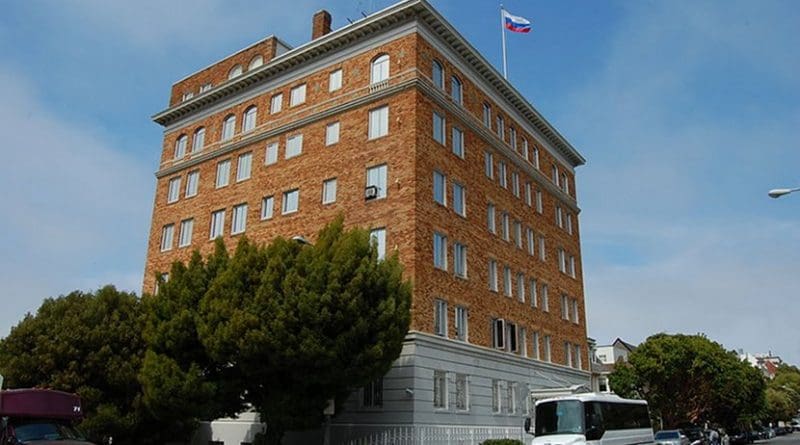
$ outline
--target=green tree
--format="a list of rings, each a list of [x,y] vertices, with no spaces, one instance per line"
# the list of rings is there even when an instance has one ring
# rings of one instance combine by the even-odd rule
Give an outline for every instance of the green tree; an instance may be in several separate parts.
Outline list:
[[[0,343],[0,371],[6,378],[6,387],[44,387],[77,393],[81,398],[86,416],[80,426],[95,442],[106,436],[114,436],[116,443],[141,443],[142,432],[153,426],[144,424],[140,403],[141,391],[136,378],[144,350],[144,342],[140,335],[143,325],[142,309],[135,294],[118,291],[112,286],[107,286],[94,293],[73,292],[65,296],[46,299],[35,315],[28,314]]]
[[[793,366],[783,364],[779,366],[773,379],[769,381],[766,396],[766,401],[767,405],[765,413],[767,421],[775,422],[783,420],[789,420],[795,416],[800,409],[800,370]]]
[[[629,355],[629,364],[620,364],[610,377],[610,382],[613,389],[626,396],[637,395],[648,401],[652,414],[662,419],[664,426],[670,428],[690,423],[700,424],[708,421],[730,427],[740,422],[751,420],[763,409],[765,383],[758,370],[739,360],[735,353],[727,351],[720,345],[701,335],[680,335],[656,334],[648,339]]]
[[[236,368],[244,384],[242,394],[245,400],[254,406],[267,424],[268,443],[279,443],[284,431],[319,426],[327,399],[342,401],[352,390],[384,375],[399,355],[410,320],[410,284],[402,279],[402,270],[396,255],[379,262],[367,231],[362,229],[344,230],[341,216],[321,231],[315,245],[301,245],[295,241],[278,238],[266,247],[259,247],[242,238],[224,271],[213,280],[200,306],[199,335],[210,356],[218,363],[224,363]]]

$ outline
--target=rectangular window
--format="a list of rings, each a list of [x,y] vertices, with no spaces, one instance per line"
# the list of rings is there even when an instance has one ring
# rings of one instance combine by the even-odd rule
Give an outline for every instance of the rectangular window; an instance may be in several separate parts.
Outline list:
[[[547,363],[552,361],[551,348],[551,336],[549,335],[545,335],[544,338],[544,359]]]
[[[171,250],[173,246],[174,230],[174,224],[169,224],[162,227],[161,247],[161,251],[167,251]]]
[[[517,325],[514,323],[506,322],[506,326],[507,330],[506,340],[508,347],[508,351],[513,352],[518,352],[518,345],[517,341],[518,339]]]
[[[456,409],[458,410],[465,411],[469,410],[469,399],[468,382],[467,375],[463,374],[456,374],[455,378],[456,402]]]
[[[213,212],[211,216],[210,237],[212,240],[223,235],[224,231],[225,209]]]
[[[534,147],[533,152],[533,162],[536,169],[538,169],[540,168],[539,157],[539,151],[538,147]]]
[[[578,302],[577,299],[572,299],[571,304],[572,305],[571,318],[573,323],[578,324],[579,322]]]
[[[505,241],[509,241],[510,239],[510,227],[509,216],[507,212],[503,212],[501,213],[502,231],[502,237]]]
[[[510,267],[506,265],[504,268],[504,295],[508,297],[512,297],[512,273]]]
[[[566,258],[565,251],[561,248],[560,247],[557,251],[559,268],[559,272],[566,273]]]
[[[561,318],[565,320],[569,320],[569,308],[568,297],[564,294],[562,294],[561,299]]]
[[[445,117],[434,111],[433,116],[433,139],[443,145],[445,144],[445,132],[446,124]]]
[[[303,143],[303,134],[295,134],[287,138],[285,154],[285,159],[289,159],[297,156],[302,153]]]
[[[490,232],[494,234],[496,233],[496,228],[495,207],[493,204],[489,203],[487,206],[487,227]]]
[[[377,192],[376,199],[386,198],[387,194],[387,166],[385,164],[373,167],[367,169],[367,176],[366,187],[375,187]]]
[[[489,152],[484,152],[485,170],[485,175],[490,179],[494,179],[494,171],[493,154]]]
[[[514,414],[516,406],[516,383],[511,382],[507,382],[506,390],[507,410],[509,414]]]
[[[541,292],[542,302],[542,308],[544,312],[549,312],[549,286],[546,284],[542,284]]]
[[[302,84],[291,89],[290,94],[290,106],[295,106],[304,103],[306,98],[306,85]]]
[[[231,235],[242,233],[246,230],[246,225],[247,211],[248,207],[247,204],[242,204],[233,207],[232,218]]]
[[[505,325],[505,321],[502,319],[492,319],[492,329],[493,347],[497,349],[505,349],[506,342],[505,341],[506,330]]]
[[[434,232],[433,241],[434,263],[434,267],[439,268],[437,269],[447,270],[447,237],[437,232]]]
[[[539,336],[540,336],[538,331],[534,331],[532,335],[532,356],[533,358],[538,360],[541,358],[540,355],[540,341]]]
[[[337,184],[337,178],[333,178],[323,181],[322,200],[322,204],[330,204],[336,202]]]
[[[463,341],[468,341],[468,309],[464,307],[460,306],[456,306],[455,311],[455,321],[456,339]]]
[[[525,279],[524,274],[520,272],[521,273],[517,273],[517,293],[519,301],[524,303],[525,301]]]
[[[554,164],[551,167],[551,178],[554,184],[558,187],[560,188],[558,167]]]
[[[212,86],[212,84],[210,83],[206,83],[201,86],[199,91],[202,93],[211,90]]]
[[[563,228],[563,214],[562,209],[560,206],[556,206],[555,211],[555,221],[556,225],[560,228]]]
[[[216,188],[220,188],[229,185],[230,165],[230,160],[225,160],[217,163]]]
[[[485,103],[483,105],[483,124],[491,129],[491,107],[489,104]]]
[[[488,265],[488,279],[489,289],[494,292],[498,292],[497,264],[496,260],[490,259]]]
[[[532,207],[532,188],[531,183],[527,182],[526,181],[525,188],[525,202],[528,207]]]
[[[461,216],[466,218],[466,194],[465,187],[457,182],[453,182],[453,208],[456,213]]]
[[[383,378],[379,378],[365,385],[362,391],[363,391],[363,406],[376,408],[382,406],[383,394]]]
[[[447,390],[446,386],[447,380],[445,371],[436,370],[434,371],[433,386],[434,398],[433,402],[434,408],[443,409],[447,409]]]
[[[192,219],[181,220],[179,244],[178,247],[185,247],[190,245],[192,241],[193,224],[194,220]]]
[[[455,276],[462,278],[467,278],[467,247],[459,242],[454,242],[454,272]]]
[[[505,134],[504,119],[502,116],[498,115],[496,119],[496,131],[498,136],[501,140],[505,141]]]
[[[530,161],[529,152],[529,147],[528,140],[523,138],[523,142],[522,149],[523,153],[522,154],[526,161]]]
[[[579,345],[574,345],[574,347],[576,358],[576,368],[581,369],[583,368],[582,363],[582,357],[581,346]]]
[[[185,193],[185,197],[188,198],[197,195],[198,191],[199,181],[199,170],[195,170],[188,173]]]
[[[538,290],[538,284],[536,279],[530,279],[529,284],[529,296],[532,307],[536,308],[538,305],[538,294],[537,296]]]
[[[448,322],[447,306],[447,302],[437,298],[434,302],[434,333],[440,336],[447,337],[448,335],[447,320]]]
[[[385,259],[386,249],[386,228],[379,228],[371,230],[370,235],[371,242],[376,246],[377,256],[378,261]]]
[[[516,139],[517,135],[516,130],[514,127],[510,127],[509,131],[510,135],[510,143],[511,147],[515,152],[517,149],[517,141]]]
[[[326,145],[329,146],[339,142],[340,122],[335,122],[327,125],[326,128]]]
[[[520,327],[519,331],[520,347],[520,354],[524,357],[528,357],[527,344],[527,332],[525,328]]]
[[[168,187],[168,193],[167,202],[170,203],[178,202],[181,183],[181,177],[176,177],[169,180]]]
[[[501,398],[501,384],[500,380],[492,380],[492,412],[496,414],[501,412],[502,407]]]
[[[270,104],[270,113],[273,114],[280,112],[282,108],[282,93],[272,96]]]
[[[545,239],[543,235],[539,235],[539,259],[542,261],[546,261],[546,252]]]
[[[507,172],[506,165],[504,161],[500,161],[498,164],[498,169],[499,183],[501,187],[506,188],[508,187],[507,178]]]
[[[517,247],[518,248],[522,249],[523,245],[522,238],[522,232],[521,223],[519,220],[515,220],[514,225],[514,229],[515,243]]]
[[[512,172],[511,176],[512,182],[512,193],[513,193],[515,197],[519,198],[520,196],[520,190],[519,173],[517,172]]]
[[[252,152],[248,152],[239,156],[237,166],[237,182],[240,182],[250,178],[251,174],[252,156]]]
[[[526,228],[527,249],[528,253],[531,257],[535,255],[535,235],[532,229],[530,228]]]
[[[573,256],[569,256],[569,273],[572,278],[576,278],[576,264],[575,257]]]
[[[278,142],[274,142],[267,144],[265,152],[265,165],[272,165],[277,163],[278,157],[278,152],[279,146]]]
[[[565,340],[564,345],[564,353],[565,365],[569,367],[572,367],[572,361],[571,344]]]
[[[262,199],[261,220],[265,220],[273,218],[274,204],[274,196],[267,196]]]
[[[389,106],[384,106],[376,109],[370,110],[369,115],[369,120],[368,139],[373,139],[384,136],[388,134],[389,116]]]
[[[542,193],[539,189],[536,192],[536,209],[537,213],[542,214],[543,210]]]
[[[441,173],[437,171],[433,171],[433,191],[434,201],[439,204],[445,206],[447,205],[446,200],[446,177]]]
[[[329,78],[329,92],[332,92],[341,89],[342,85],[342,70],[338,69],[330,73]]]
[[[299,189],[293,189],[295,190],[290,190],[283,193],[282,208],[282,214],[289,214],[298,211],[299,205]]]
[[[465,156],[464,143],[464,136],[463,131],[455,127],[452,127],[452,141],[451,139],[452,147],[452,152],[456,155],[462,158],[466,157]]]
[[[571,235],[573,232],[572,219],[572,215],[569,213],[567,213],[566,218],[566,224],[567,232]]]

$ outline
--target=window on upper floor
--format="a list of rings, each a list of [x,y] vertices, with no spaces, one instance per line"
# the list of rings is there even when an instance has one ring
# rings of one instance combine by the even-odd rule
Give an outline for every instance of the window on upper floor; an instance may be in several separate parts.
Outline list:
[[[434,201],[439,204],[445,206],[447,205],[446,180],[446,176],[438,171],[433,171],[433,193]]]
[[[484,153],[485,173],[486,177],[490,179],[494,179],[494,171],[493,154],[488,151]]]
[[[322,204],[330,204],[336,202],[337,184],[337,178],[334,178],[323,181],[322,196]]]
[[[193,139],[192,152],[194,153],[202,151],[205,141],[205,133],[206,131],[204,127],[199,127],[194,133]]]
[[[500,413],[502,408],[501,385],[501,381],[493,378],[491,387],[492,391],[492,412],[496,414]],[[492,325],[493,331],[496,335],[493,336],[493,346],[496,348],[503,348],[503,343],[504,342],[500,341],[500,346],[498,346],[498,337],[503,337],[503,333],[497,334],[498,330],[495,324],[500,321],[502,325],[502,320],[494,320]]]
[[[236,180],[239,182],[249,179],[251,175],[252,157],[252,152],[248,152],[243,154],[239,156],[237,166],[237,176]]]
[[[194,93],[192,92],[185,92],[182,97],[182,101],[187,101],[193,98],[194,97]]]
[[[544,338],[544,361],[548,362],[552,362],[551,338],[551,336],[549,335],[545,335]]]
[[[389,128],[389,106],[383,106],[369,111],[369,118],[368,139],[375,139],[387,135]]]
[[[283,193],[282,210],[282,214],[288,214],[293,213],[298,211],[299,207],[299,189],[293,189]]]
[[[512,275],[511,268],[507,265],[505,265],[503,270],[504,274],[503,276],[504,290],[504,295],[508,297],[512,297],[513,293],[512,288]]]
[[[464,158],[465,156],[464,138],[464,134],[462,130],[456,127],[452,127],[452,152],[459,157]]]
[[[543,210],[543,206],[542,193],[539,189],[536,192],[536,209],[537,213],[542,214]]]
[[[190,218],[181,221],[178,247],[186,247],[191,245],[194,219]]]
[[[256,125],[257,113],[257,106],[251,106],[245,111],[242,126],[242,131],[246,132],[250,131],[254,129]]]
[[[520,302],[525,302],[525,275],[521,272],[517,272],[517,297]]]
[[[572,307],[571,315],[571,321],[576,324],[578,324],[580,319],[579,314],[578,304],[578,300],[576,299],[572,299],[571,303]]]
[[[437,298],[434,302],[434,333],[440,336],[447,337],[448,333],[447,325],[447,321],[448,316],[447,311],[447,302]]]
[[[546,254],[545,237],[542,235],[540,235],[538,240],[539,244],[539,259],[542,261],[546,261]]]
[[[483,103],[483,122],[485,126],[491,129],[491,106],[487,103]]]
[[[262,56],[260,55],[256,55],[256,56],[252,58],[248,66],[248,70],[252,70],[259,67],[263,65],[264,60]]]
[[[433,407],[439,409],[447,409],[448,405],[447,395],[448,397],[447,380],[447,374],[445,371],[435,370],[433,380]]]
[[[539,153],[539,149],[538,147],[534,147],[533,152],[533,162],[536,169],[540,169]]]
[[[221,136],[221,141],[224,142],[229,140],[233,138],[235,130],[236,120],[235,115],[231,114],[224,119],[223,124]]]
[[[374,84],[388,80],[390,73],[389,65],[390,59],[388,54],[382,54],[372,60],[371,65],[371,70],[370,83]]]
[[[503,240],[508,241],[510,240],[510,220],[508,212],[501,212],[501,222],[502,236]]]
[[[210,233],[210,239],[212,240],[223,235],[224,231],[225,209],[212,212],[211,218]]]
[[[510,135],[510,143],[511,147],[515,152],[517,149],[517,133],[515,128],[514,127],[510,127],[509,131]]]
[[[527,229],[526,227],[527,241],[527,249],[528,253],[531,257],[535,255],[535,235],[533,230],[529,227]]]
[[[262,197],[261,220],[267,220],[272,218],[274,213],[274,197],[271,195],[263,198]]]
[[[166,251],[171,250],[173,246],[174,230],[174,224],[169,224],[162,227],[162,233],[160,251]]]
[[[542,310],[545,312],[549,312],[549,288],[548,284],[544,283],[543,283],[541,287],[541,302]]]
[[[285,155],[285,159],[289,159],[298,156],[302,154],[303,142],[303,134],[296,134],[288,137],[287,138]]]
[[[522,153],[526,161],[530,162],[529,148],[528,141],[527,139],[523,138]]]
[[[167,203],[173,203],[179,200],[179,196],[181,184],[181,177],[179,176],[170,179],[168,183]]]
[[[363,407],[378,408],[382,407],[383,395],[383,378],[381,377],[369,383],[362,388],[363,395],[362,404]]]
[[[443,145],[445,144],[445,134],[446,124],[445,117],[437,112],[433,112],[433,139]]]
[[[294,87],[290,91],[290,106],[294,106],[299,105],[305,102],[306,98],[306,84],[302,84]]]
[[[198,191],[199,181],[199,170],[195,170],[189,172],[187,176],[187,180],[185,192],[185,197],[188,198],[197,195]]]
[[[229,80],[234,78],[240,76],[243,72],[242,66],[237,64],[230,70],[228,74],[228,78]]]
[[[270,101],[270,113],[273,114],[280,112],[282,108],[282,93],[280,93],[273,96],[272,97]]]
[[[567,232],[571,235],[573,232],[572,218],[572,214],[567,212],[566,217],[566,228]]]
[[[386,252],[386,228],[378,228],[370,231],[370,237],[371,241],[376,247],[377,254],[377,258],[379,261],[384,259]]]
[[[220,188],[228,185],[230,176],[230,158],[222,161],[217,164],[216,184],[216,188]]]
[[[561,299],[561,318],[564,320],[569,320],[569,300],[567,296],[568,295],[562,294]]]
[[[540,358],[540,335],[538,331],[534,331],[532,334],[532,345],[533,353],[532,358],[539,360]]]
[[[272,142],[267,144],[265,151],[265,165],[271,165],[277,163],[278,157],[278,152],[279,146],[278,142]]]
[[[339,141],[340,124],[338,121],[328,124],[326,127],[326,136],[325,140],[326,146],[329,146],[338,143]]]
[[[329,74],[329,92],[333,92],[342,88],[342,77],[343,73],[342,69],[337,69]]]
[[[522,228],[521,223],[519,220],[515,220],[514,223],[514,231],[515,243],[517,247],[521,249],[523,244],[522,239]]]
[[[498,115],[496,119],[496,123],[497,127],[496,130],[498,136],[501,140],[505,141],[505,132],[504,119],[502,116]]]
[[[456,213],[462,217],[466,217],[466,191],[465,187],[461,184],[457,182],[453,182],[453,208]]]
[[[454,273],[456,277],[463,278],[467,278],[467,246],[459,242],[453,242],[454,250]]]
[[[246,230],[247,211],[248,207],[246,203],[233,206],[231,226],[231,235],[234,235],[242,233]]]
[[[460,306],[456,306],[455,311],[455,321],[456,339],[463,341],[468,341],[468,308]]]
[[[496,212],[494,204],[490,203],[487,206],[487,227],[490,233],[496,233],[496,218],[495,214]]]
[[[451,97],[456,104],[462,104],[463,100],[463,87],[462,83],[458,77],[452,75],[451,80]]]
[[[497,261],[491,258],[488,263],[488,285],[490,291],[497,292],[498,290]]]
[[[456,373],[455,376],[455,390],[456,400],[455,404],[457,410],[462,411],[469,411],[469,391],[468,378],[466,374]]]
[[[511,173],[512,191],[513,195],[518,198],[520,197],[520,186],[519,173],[515,171]]]
[[[386,198],[387,194],[387,183],[388,169],[386,163],[381,165],[375,166],[367,169],[366,174],[366,188],[375,187],[376,191],[375,199],[379,199]]]
[[[444,69],[438,61],[434,60],[432,63],[432,80],[434,85],[440,89],[444,89]]]
[[[498,166],[499,185],[504,188],[508,188],[507,168],[504,161],[499,161]]]
[[[537,290],[538,285],[537,280],[532,277],[529,282],[529,295],[531,307],[536,308],[538,305],[538,288]]]
[[[551,178],[553,182],[556,186],[560,187],[560,183],[558,167],[554,164],[552,165],[551,166]]]
[[[447,270],[447,237],[439,232],[434,232],[433,239],[433,251],[434,267],[443,270]]]
[[[176,141],[174,153],[174,158],[177,159],[183,158],[185,156],[188,139],[187,135],[180,135]]]

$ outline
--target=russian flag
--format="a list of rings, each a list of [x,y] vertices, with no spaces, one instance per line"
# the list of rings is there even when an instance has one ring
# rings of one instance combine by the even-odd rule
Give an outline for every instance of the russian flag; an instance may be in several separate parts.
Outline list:
[[[531,30],[531,26],[530,21],[522,17],[511,15],[507,11],[503,10],[504,25],[506,29],[513,32],[522,33],[529,33]]]

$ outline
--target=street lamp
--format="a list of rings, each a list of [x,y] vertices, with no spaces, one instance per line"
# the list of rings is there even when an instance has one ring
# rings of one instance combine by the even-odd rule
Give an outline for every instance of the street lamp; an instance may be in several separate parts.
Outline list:
[[[313,244],[306,239],[301,235],[296,235],[291,238],[294,241],[304,245],[309,245],[313,246]]]
[[[771,198],[775,198],[776,199],[784,195],[789,194],[793,192],[800,191],[800,187],[796,188],[789,188],[773,189],[768,192],[768,194]]]

